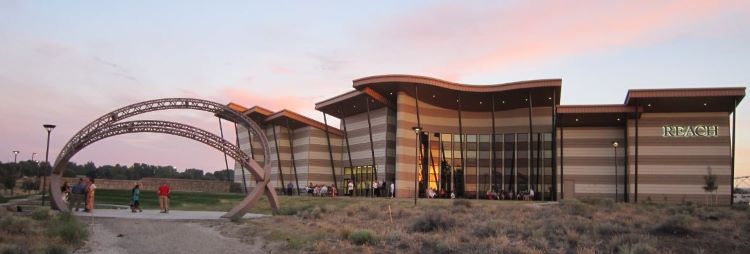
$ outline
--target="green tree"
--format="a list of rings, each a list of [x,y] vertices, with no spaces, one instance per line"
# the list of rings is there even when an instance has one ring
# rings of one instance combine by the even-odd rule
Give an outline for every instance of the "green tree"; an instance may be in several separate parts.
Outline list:
[[[14,189],[16,185],[17,175],[16,177],[17,171],[17,169],[13,166],[7,166],[7,164],[4,170],[3,169],[2,181],[5,188],[10,190],[10,194],[14,196]]]
[[[704,191],[710,194],[712,194],[711,195],[712,202],[715,206],[717,202],[715,193],[718,188],[717,180],[716,176],[712,174],[712,170],[710,166],[707,168],[708,173],[704,178],[705,184],[703,187]]]

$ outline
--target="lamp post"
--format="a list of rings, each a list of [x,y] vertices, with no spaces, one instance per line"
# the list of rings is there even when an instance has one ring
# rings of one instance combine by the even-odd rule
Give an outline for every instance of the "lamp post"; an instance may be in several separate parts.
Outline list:
[[[20,152],[21,151],[15,150],[13,151],[12,151],[14,155],[14,163],[17,163],[17,157]]]
[[[43,126],[46,130],[48,135],[47,136],[46,156],[45,160],[46,164],[46,166],[49,166],[49,151],[50,135],[51,131],[57,126],[50,124],[44,124]],[[43,178],[42,193],[42,206],[44,206],[45,198],[45,188],[47,184],[46,181],[46,169],[45,169]]]
[[[618,184],[618,177],[617,172],[618,174],[617,165],[617,149],[619,145],[619,142],[617,141],[613,141],[612,144],[613,149],[614,153],[614,157],[615,175],[615,191],[616,195],[615,198],[615,202],[619,201],[618,200],[619,195]]]
[[[37,153],[33,152],[35,153],[32,153],[31,160],[32,161],[34,161],[34,158]]]
[[[421,136],[421,132],[422,128],[418,126],[412,128],[415,132],[416,137],[415,156],[415,171],[414,169],[415,174],[414,189],[415,187],[414,201],[415,207],[417,204],[417,200],[418,192],[417,183],[418,179],[417,175],[418,165],[419,155],[418,155],[420,143]]]

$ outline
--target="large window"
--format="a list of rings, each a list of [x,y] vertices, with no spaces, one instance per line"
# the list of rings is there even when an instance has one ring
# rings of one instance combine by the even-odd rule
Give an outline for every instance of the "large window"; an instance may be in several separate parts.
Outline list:
[[[359,196],[369,195],[368,190],[370,189],[372,182],[375,178],[374,177],[373,167],[370,165],[365,166],[345,167],[344,169],[343,184],[340,186],[348,186],[348,181],[353,181],[355,189],[354,195]],[[340,193],[346,193],[346,188],[342,189]]]

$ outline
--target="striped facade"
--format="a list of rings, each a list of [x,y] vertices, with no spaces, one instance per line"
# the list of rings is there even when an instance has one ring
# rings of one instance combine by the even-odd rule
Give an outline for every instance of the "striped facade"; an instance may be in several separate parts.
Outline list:
[[[710,113],[643,113],[638,123],[638,171],[637,180],[638,188],[637,193],[639,202],[647,201],[665,203],[679,203],[688,201],[700,203],[706,203],[710,195],[704,191],[705,180],[709,167],[712,174],[717,176],[718,188],[715,194],[719,204],[728,204],[731,198],[730,191],[733,182],[731,176],[731,147],[729,114],[722,112]],[[662,137],[662,126],[675,124],[682,125],[710,124],[719,126],[719,137],[694,137],[686,138]],[[629,165],[629,176],[631,200],[635,200],[635,120],[628,120]]]
[[[285,189],[290,182],[295,186],[299,185],[301,189],[308,184],[334,185],[331,163],[325,131],[309,126],[298,128],[291,131],[285,127],[269,124],[264,127],[266,136],[269,141],[270,157],[268,161],[272,165],[271,182],[274,187],[280,190],[283,185]],[[241,126],[237,126],[238,135],[241,149],[257,161],[260,165],[265,165],[261,143],[253,138],[251,147],[251,140],[246,129]],[[331,133],[330,138],[334,166],[337,176],[341,174],[341,154],[343,137]],[[242,185],[243,169],[240,164],[235,162],[234,181]],[[244,173],[245,183],[249,189],[255,186],[255,180],[245,168]],[[294,163],[292,163],[292,149],[294,153]],[[290,144],[290,133],[292,138]],[[276,148],[278,144],[278,153]]]
[[[558,129],[558,144],[563,144],[557,148],[558,157],[564,154],[564,164],[557,164],[558,175],[563,175],[563,198],[607,198],[622,201],[625,194],[625,151],[624,147],[613,148],[612,141],[624,142],[625,128],[611,127],[567,127]],[[562,136],[565,140],[560,142]]]
[[[289,183],[334,185],[334,181],[343,195],[347,181],[354,180],[368,187],[372,181],[395,183],[397,198],[425,197],[431,190],[444,191],[443,197],[453,192],[460,198],[490,198],[500,192],[514,199],[534,193],[534,200],[555,200],[573,198],[603,198],[626,202],[657,202],[661,203],[706,202],[714,193],[720,205],[731,203],[734,153],[732,143],[734,110],[745,94],[744,87],[724,88],[629,90],[624,104],[596,105],[560,105],[561,79],[526,81],[486,86],[465,85],[426,77],[403,75],[387,75],[363,78],[353,81],[355,90],[315,104],[315,108],[327,116],[341,119],[339,128],[330,127],[330,151],[324,124],[287,112],[273,113],[267,110],[246,110],[267,119],[260,122],[270,143],[271,158],[262,158],[262,149],[257,141],[251,142],[246,130],[238,126],[240,147],[261,163],[267,160],[273,166],[272,183],[278,188]],[[665,134],[665,130],[677,126],[717,126],[717,134],[681,136],[679,132]],[[711,195],[703,190],[709,167],[717,178],[718,190]],[[242,182],[242,170],[238,163],[235,167],[235,181]],[[369,170],[373,164],[377,173],[374,178],[366,173],[356,174]],[[290,137],[287,121],[296,121]],[[245,174],[248,187],[255,186],[249,174]],[[368,195],[358,190],[357,195]]]

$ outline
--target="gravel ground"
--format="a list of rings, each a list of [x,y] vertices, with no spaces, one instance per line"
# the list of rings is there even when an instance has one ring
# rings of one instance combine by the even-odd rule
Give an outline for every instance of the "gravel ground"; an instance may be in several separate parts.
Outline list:
[[[259,242],[252,244],[244,243],[237,239],[227,237],[221,234],[219,228],[224,224],[232,224],[228,221],[212,221],[208,222],[186,221],[172,221],[114,218],[95,218],[93,224],[87,219],[83,220],[90,225],[89,230],[91,234],[86,245],[74,253],[131,253],[148,254],[153,253],[157,254],[172,253],[220,253],[224,254],[237,253],[264,253]]]

